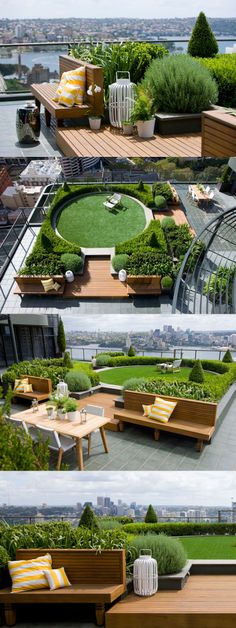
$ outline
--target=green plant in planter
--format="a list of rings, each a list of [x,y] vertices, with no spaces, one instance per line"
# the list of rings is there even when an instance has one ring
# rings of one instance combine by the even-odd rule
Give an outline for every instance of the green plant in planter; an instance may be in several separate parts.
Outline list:
[[[187,557],[183,545],[176,539],[168,537],[163,534],[142,534],[135,536],[130,540],[129,553],[127,559],[128,565],[138,557],[142,549],[150,549],[153,557],[157,560],[158,566],[158,571],[159,575],[165,575],[180,572],[186,563]]]
[[[70,413],[71,412],[76,412],[77,408],[77,403],[75,399],[69,398],[65,401],[64,407],[66,412]]]
[[[129,257],[128,255],[124,253],[125,254],[118,254],[112,257],[112,265],[115,271],[118,272],[122,269],[126,269]]]
[[[189,381],[192,381],[200,384],[204,383],[205,380],[204,373],[201,362],[200,360],[196,360],[196,361],[189,375]]]
[[[201,57],[206,58],[213,57],[217,54],[218,50],[218,46],[217,42],[208,22],[204,13],[201,11],[195,23],[188,46],[188,52],[191,56],[196,57]]]
[[[217,102],[218,94],[217,82],[212,77],[210,71],[188,55],[172,55],[160,60],[154,60],[146,71],[144,78],[141,84],[144,90],[148,91],[153,101],[152,111],[167,113],[201,113],[204,109],[209,109],[210,105]]]
[[[81,270],[83,265],[83,261],[81,257],[75,254],[65,253],[61,256],[61,261],[64,271],[65,272],[69,270],[73,272],[74,274],[78,274]]]
[[[158,209],[162,209],[166,208],[166,200],[164,196],[160,195],[156,195],[154,200],[155,204],[155,207]]]
[[[161,280],[161,285],[162,289],[169,290],[172,288],[173,284],[173,279],[169,276],[163,276]]]
[[[49,400],[49,406],[52,405],[53,405],[55,409],[59,410],[63,410],[65,406],[65,404],[68,398],[64,396],[57,396],[57,392],[55,391],[50,395]]]
[[[232,355],[229,349],[225,352],[225,353],[222,359],[222,362],[227,363],[233,363],[233,360]]]
[[[91,381],[87,374],[85,372],[75,371],[71,371],[67,373],[65,377],[65,381],[68,385],[68,387],[70,392],[76,392],[88,390],[91,388]]]
[[[136,101],[135,100],[133,109],[131,113],[130,119],[133,124],[136,124],[137,121],[148,121],[152,119],[153,107],[153,102],[147,93],[143,90],[139,90]]]

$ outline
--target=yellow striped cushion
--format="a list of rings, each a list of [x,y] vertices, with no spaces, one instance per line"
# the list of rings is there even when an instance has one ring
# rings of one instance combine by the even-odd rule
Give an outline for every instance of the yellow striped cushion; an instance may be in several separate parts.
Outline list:
[[[76,102],[78,92],[78,88],[77,87],[70,84],[71,83],[66,83],[64,87],[63,86],[61,94],[59,97],[58,103],[63,105],[67,107],[72,107]]]
[[[24,385],[24,393],[28,393],[33,392],[32,384],[28,384],[30,383]]]
[[[41,283],[43,287],[45,292],[47,292],[53,289],[54,287],[54,282],[53,278],[52,278],[45,280],[41,280]]]
[[[141,406],[143,407],[144,414],[142,415],[148,417],[151,411],[152,406],[153,404],[149,405],[145,405]]]
[[[12,580],[12,592],[19,592],[38,589],[48,588],[48,582],[44,574],[44,569],[51,569],[52,565],[52,561],[50,553],[35,559],[28,560],[10,561],[8,563],[9,572]]]
[[[160,422],[167,423],[173,411],[177,404],[177,402],[174,402],[157,397],[156,396],[155,403],[151,406],[151,410],[148,416],[151,418],[155,419]]]
[[[71,586],[71,584],[68,579],[63,566],[62,568],[46,570],[45,569],[44,574],[47,580],[50,590],[55,590],[57,589],[66,587]]]
[[[14,385],[14,390],[20,392],[25,392],[25,386],[28,385],[28,378],[23,378],[25,379],[16,379]]]
[[[84,66],[80,66],[82,67],[63,73],[61,79],[59,86],[56,91],[56,95],[53,99],[61,103],[61,98],[63,94],[65,87],[68,85],[76,88],[76,94],[75,99],[73,104],[77,104],[82,105],[84,100],[85,90],[86,74],[86,70]]]

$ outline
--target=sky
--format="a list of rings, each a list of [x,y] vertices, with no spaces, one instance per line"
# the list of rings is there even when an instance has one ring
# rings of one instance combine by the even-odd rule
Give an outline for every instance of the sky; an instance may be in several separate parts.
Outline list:
[[[200,316],[188,315],[140,315],[131,314],[123,315],[100,315],[85,316],[83,317],[63,316],[63,320],[66,331],[74,330],[83,331],[113,331],[122,332],[147,331],[158,328],[162,329],[164,325],[172,325],[175,329],[179,327],[184,330],[189,328],[195,331],[208,331],[210,332],[220,330],[229,331],[236,330],[236,321],[232,315],[226,315],[222,316],[216,315],[204,315]]]
[[[75,505],[79,502],[91,501],[95,504],[97,496],[107,496],[117,503],[118,498],[127,503],[134,501],[138,504],[171,505],[196,505],[226,507],[231,507],[232,500],[236,500],[236,473],[228,472],[157,472],[111,472],[107,474],[103,472],[88,472],[84,473],[74,472],[11,472],[0,472],[0,504],[6,503],[10,505],[32,505],[39,506],[43,503],[50,505]]]
[[[144,3],[140,0],[129,0],[129,4],[124,0],[120,0],[118,4],[114,4],[109,0],[87,0],[86,3],[75,3],[74,0],[56,0],[41,0],[40,4],[32,2],[32,0],[22,0],[19,4],[19,0],[8,0],[1,8],[1,18],[56,18],[67,18],[71,16],[81,18],[127,17],[132,18],[172,18],[177,15],[179,17],[189,17],[197,16],[200,11],[204,11],[209,17],[236,17],[236,6],[234,0],[226,0],[223,4],[221,0],[195,0],[192,9],[188,0],[183,0],[177,6],[175,0],[157,0],[148,0]]]

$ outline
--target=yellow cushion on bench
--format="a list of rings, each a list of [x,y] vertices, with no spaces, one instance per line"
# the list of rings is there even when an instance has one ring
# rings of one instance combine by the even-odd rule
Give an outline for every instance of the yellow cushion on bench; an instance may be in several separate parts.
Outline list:
[[[24,393],[28,393],[33,392],[32,384],[28,384],[30,383],[26,384],[25,383],[24,389]]]
[[[67,107],[73,107],[76,102],[78,93],[78,89],[76,86],[72,85],[68,82],[63,86],[62,91],[60,97],[59,95],[58,103]]]
[[[53,287],[53,289],[57,291],[61,288],[61,284],[57,282],[54,282]]]
[[[14,383],[14,391],[21,392],[25,392],[25,386],[28,385],[28,378],[23,378],[25,379],[16,379]]]
[[[177,402],[173,402],[157,397],[156,396],[155,402],[151,407],[151,409],[148,416],[158,421],[165,423],[167,423],[173,411],[177,404]]]
[[[52,565],[52,560],[51,555],[47,553],[46,555],[39,557],[35,559],[27,560],[9,561],[8,564],[9,571],[12,581],[12,592],[18,592],[48,588],[48,581],[44,574],[44,569],[51,569]]]
[[[66,575],[64,567],[60,567],[62,568],[46,570],[45,569],[44,574],[47,580],[50,590],[54,590],[62,588],[71,586],[71,584],[68,579],[67,575]]]
[[[45,280],[41,280],[41,283],[43,287],[45,292],[47,292],[53,289],[54,287],[54,282],[53,278],[52,278]]]
[[[82,66],[76,69],[63,73],[61,79],[58,89],[56,91],[56,95],[54,99],[60,103],[61,103],[61,97],[66,86],[67,85],[76,88],[76,92],[75,99],[73,104],[77,104],[82,105],[84,100],[85,93],[86,71],[85,67]],[[63,101],[62,104],[66,104]]]

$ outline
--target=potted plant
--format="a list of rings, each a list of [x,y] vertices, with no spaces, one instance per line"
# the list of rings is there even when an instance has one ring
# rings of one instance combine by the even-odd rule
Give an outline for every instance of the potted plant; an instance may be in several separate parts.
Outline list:
[[[137,126],[138,134],[140,138],[148,139],[152,137],[154,133],[155,119],[152,114],[152,110],[153,102],[147,93],[143,91],[139,91],[137,98],[134,103],[134,106],[130,118],[131,122]]]
[[[65,410],[64,412],[65,404],[68,398],[63,396],[57,396],[56,392],[55,394],[54,392],[50,397],[50,401],[56,411],[57,417],[60,419],[64,419],[65,417],[65,412],[66,414]]]
[[[171,290],[173,286],[173,280],[171,276],[165,275],[167,276],[163,276],[161,280],[161,288],[163,293],[169,293]]]
[[[69,421],[75,421],[77,417],[77,403],[75,399],[71,398],[69,398],[65,403],[65,404],[64,408],[67,414],[67,417]]]
[[[89,121],[90,129],[93,130],[99,130],[101,126],[101,116],[97,115],[91,116],[89,116]],[[89,96],[93,96],[94,94],[102,92],[101,91],[101,87],[94,83],[90,85],[87,91],[87,93]]]
[[[46,406],[46,408],[47,414],[49,419],[53,419],[54,418],[55,406],[52,402],[48,402]]]
[[[123,134],[126,135],[132,135],[133,133],[133,123],[129,120],[124,120],[123,122],[122,120],[122,124]]]

